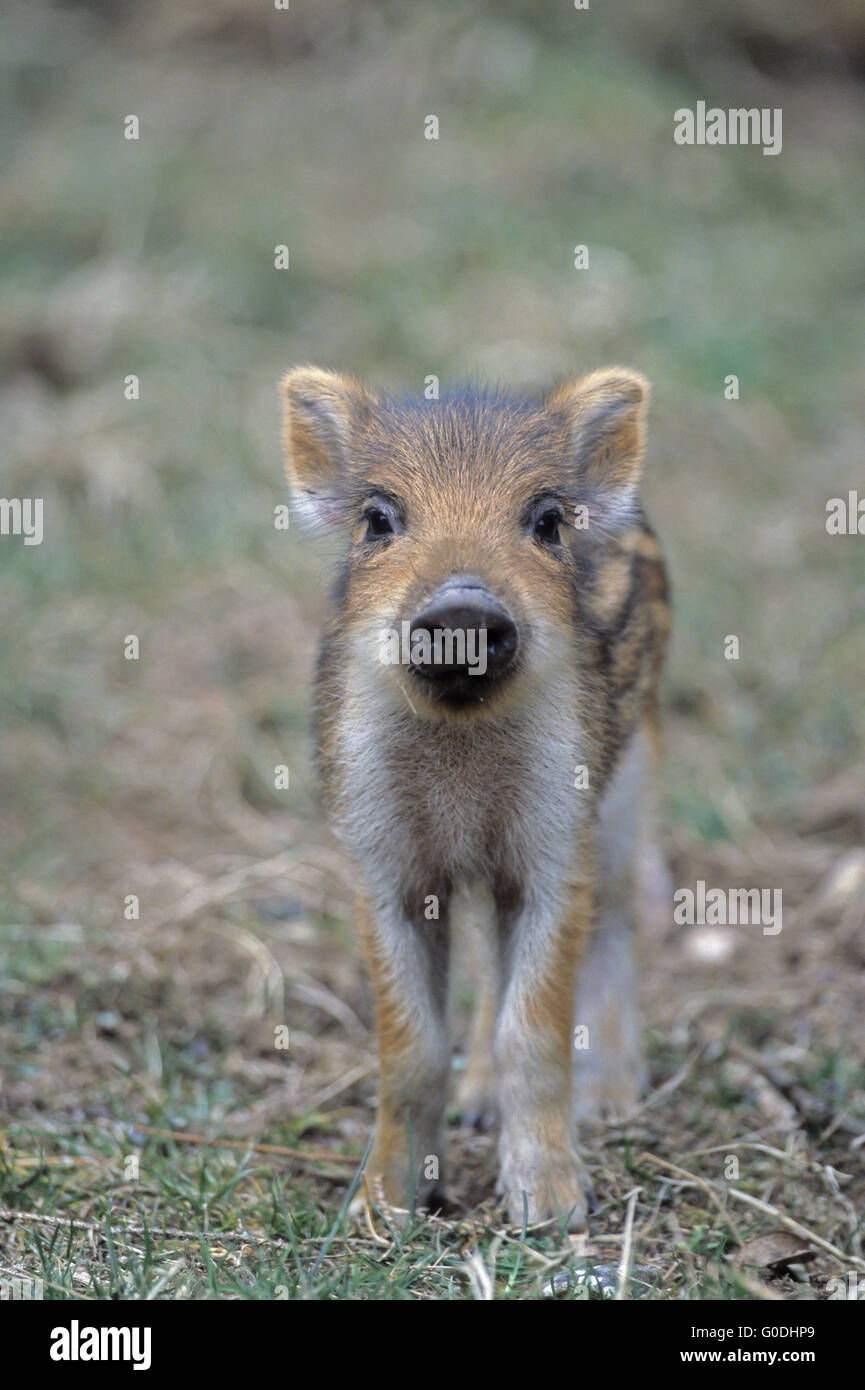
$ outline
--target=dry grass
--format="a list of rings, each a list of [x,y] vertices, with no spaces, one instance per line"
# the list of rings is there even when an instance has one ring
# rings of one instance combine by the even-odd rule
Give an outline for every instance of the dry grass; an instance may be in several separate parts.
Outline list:
[[[468,15],[457,0],[429,13],[328,0],[287,30],[280,19],[241,23],[236,0],[217,4],[82,8],[64,19],[48,5],[20,7],[10,68],[15,105],[0,112],[12,166],[3,205],[0,407],[10,456],[3,495],[45,495],[48,532],[39,550],[0,545],[0,838],[0,1047],[3,1109],[1,1265],[86,1297],[535,1297],[577,1260],[603,1267],[608,1289],[660,1298],[826,1298],[828,1278],[862,1269],[865,841],[865,557],[860,538],[825,535],[825,502],[861,476],[862,101],[857,66],[862,21],[840,0],[820,12],[798,2],[782,27],[743,1],[698,23],[684,0],[621,9],[615,28],[591,27],[578,45],[525,0]],[[394,384],[475,374],[532,385],[606,359],[634,362],[657,382],[648,478],[650,508],[671,558],[676,597],[675,645],[664,694],[668,743],[663,842],[674,885],[781,888],[784,930],[678,928],[657,912],[644,931],[641,985],[653,1090],[637,1114],[584,1136],[597,1201],[585,1240],[505,1232],[493,1203],[494,1140],[451,1131],[451,1209],[404,1234],[382,1221],[349,1235],[338,1215],[375,1115],[371,1001],[349,922],[351,874],[316,813],[305,728],[321,596],[334,548],[273,531],[280,490],[274,381],[287,365],[315,358]],[[738,99],[788,107],[785,154],[676,150],[670,139],[671,110],[702,95],[726,105]],[[143,110],[146,140],[132,152],[117,136],[118,108]],[[442,110],[446,137],[432,149],[421,138],[421,114]],[[272,246],[292,241],[292,279],[274,284]],[[574,279],[571,246],[592,243],[592,276]],[[131,410],[118,384],[133,369],[145,388]],[[742,374],[742,400],[722,400],[726,372]],[[727,632],[741,637],[741,661],[721,657]],[[123,660],[125,634],[140,635],[141,660]],[[291,766],[289,792],[272,787],[277,763]],[[850,52],[846,63],[822,39],[830,27]],[[161,1136],[237,1141],[238,1150]],[[467,998],[461,983],[455,1013],[462,1038]],[[141,900],[138,920],[123,916],[128,894]]]

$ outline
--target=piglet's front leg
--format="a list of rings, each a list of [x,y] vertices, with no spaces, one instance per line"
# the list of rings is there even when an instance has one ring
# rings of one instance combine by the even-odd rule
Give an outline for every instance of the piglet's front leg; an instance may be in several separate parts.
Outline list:
[[[442,1191],[444,1178],[444,1145],[443,1120],[451,1052],[446,1025],[448,930],[446,922],[411,921],[400,905],[374,907],[365,898],[359,905],[359,924],[375,993],[380,1066],[377,1129],[365,1169],[366,1187],[371,1199],[401,1209],[433,1205]]]
[[[573,1122],[572,1048],[574,986],[577,966],[591,923],[592,900],[588,887],[579,883],[558,895],[558,901],[527,905],[504,924],[509,974],[496,1028],[495,1047],[501,1109],[500,1164],[499,1186],[512,1224],[564,1221],[572,1231],[585,1227],[587,1178],[575,1146]]]

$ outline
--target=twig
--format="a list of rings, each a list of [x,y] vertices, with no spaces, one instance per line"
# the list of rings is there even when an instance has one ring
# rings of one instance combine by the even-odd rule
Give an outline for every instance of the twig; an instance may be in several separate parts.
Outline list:
[[[736,1224],[708,1182],[704,1179],[650,1153],[645,1152],[639,1157],[638,1162],[646,1161],[663,1168],[675,1174],[689,1183],[700,1187],[718,1209],[725,1222],[729,1227],[740,1247],[745,1243]]]
[[[615,1298],[617,1302],[625,1300],[630,1273],[632,1254],[632,1238],[634,1217],[637,1199],[643,1189],[637,1186],[628,1195],[628,1206],[626,1212],[624,1228],[624,1240],[618,1275],[618,1283]]]
[[[733,1188],[728,1188],[728,1195],[736,1198],[778,1221],[788,1230],[822,1249],[845,1265],[853,1264],[865,1272],[865,1260],[844,1252],[819,1236],[808,1228],[788,1216],[777,1208],[749,1194]]]
[[[800,1158],[793,1154],[760,1142],[745,1140],[740,1140],[687,1152],[683,1157],[688,1158],[699,1157],[719,1152],[725,1153],[738,1149],[745,1149],[765,1154],[783,1161],[812,1174],[825,1174],[829,1166],[808,1158]],[[851,1181],[851,1175],[832,1169],[836,1177],[845,1181]]]
[[[304,1110],[309,1111],[317,1111],[325,1103],[347,1090],[357,1082],[375,1071],[375,1064],[363,1062],[359,1064],[346,1075],[321,1091],[308,1098],[304,1103]]]
[[[220,1147],[282,1157],[289,1157],[318,1162],[328,1162],[357,1165],[357,1156],[339,1155],[326,1150],[300,1149],[265,1143],[250,1143],[246,1141],[221,1138],[210,1138],[183,1131],[167,1131],[135,1123],[129,1125],[133,1131],[148,1135],[152,1137],[196,1145]]]
[[[488,1269],[478,1251],[473,1251],[464,1262],[463,1267],[468,1277],[473,1298],[480,1301],[493,1301],[494,1295],[493,1276]]]
[[[676,1073],[660,1086],[654,1090],[640,1103],[632,1110],[628,1118],[635,1117],[667,1097],[675,1091],[690,1074],[701,1059],[707,1050],[707,1045],[702,1045],[692,1057],[686,1061]]]

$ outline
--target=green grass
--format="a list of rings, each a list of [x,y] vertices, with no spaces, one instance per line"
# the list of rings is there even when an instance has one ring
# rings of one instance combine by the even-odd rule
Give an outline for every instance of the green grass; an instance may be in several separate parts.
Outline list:
[[[349,1237],[340,1216],[349,1166],[285,1168],[256,1156],[135,1138],[138,1123],[362,1152],[371,1120],[370,1081],[311,1110],[267,1108],[283,1081],[256,1005],[255,942],[279,964],[297,1053],[285,1073],[324,1084],[368,1050],[369,1007],[352,954],[346,884],[325,854],[306,730],[315,633],[339,540],[274,530],[282,487],[277,379],[293,363],[337,365],[392,388],[478,376],[534,389],[611,359],[633,363],[655,383],[645,493],[669,557],[675,597],[674,643],[665,688],[665,811],[680,882],[765,862],[769,847],[786,855],[790,897],[811,926],[833,855],[856,845],[861,788],[849,791],[836,839],[795,838],[788,825],[818,790],[861,773],[865,726],[865,544],[824,532],[826,499],[862,484],[861,304],[865,276],[862,87],[808,65],[810,6],[795,5],[782,22],[743,1],[700,17],[682,0],[573,13],[567,6],[382,6],[322,0],[273,29],[245,8],[246,42],[226,41],[208,8],[179,36],[161,5],[138,7],[139,30],[94,8],[19,7],[0,85],[5,227],[0,249],[0,408],[4,421],[3,495],[44,497],[47,537],[40,548],[0,539],[0,972],[14,1101],[2,1150],[4,1203],[40,1218],[17,1225],[15,1259],[58,1297],[468,1298],[471,1251],[494,1273],[496,1298],[532,1298],[568,1246],[557,1237],[499,1239],[493,1218]],[[729,978],[753,993],[726,1033],[695,1022],[675,1044],[666,974],[676,954],[665,940],[649,977],[657,1078],[672,1077],[694,1049],[745,1036],[754,1048],[797,1047],[798,1082],[825,1105],[859,1110],[858,1044],[834,1036],[833,993],[853,981],[851,927],[843,965],[818,955],[831,919],[807,936],[808,967],[776,964],[780,992],[763,1006],[764,962]],[[765,1123],[737,1073],[706,1063],[666,1128],[612,1146],[604,1222],[619,1231],[627,1182],[658,1183],[637,1157],[654,1140],[670,1156],[718,1137]],[[714,1210],[683,1190],[664,1197],[682,1219],[664,1235],[671,1262],[663,1297],[741,1297]],[[697,101],[785,106],[784,153],[675,147],[671,113]],[[210,904],[167,934],[183,893],[298,845],[314,866]],[[797,49],[806,75],[763,82],[737,43],[756,28]],[[809,977],[826,1011],[805,1038],[789,994]],[[325,984],[361,1021],[348,1021],[291,989],[296,980]],[[266,917],[256,901],[297,895],[303,917]],[[122,901],[142,895],[141,933],[123,921]],[[121,139],[126,113],[141,115],[140,142]],[[125,634],[141,636],[141,661],[123,660]],[[273,789],[273,766],[290,764],[290,792]],[[574,244],[590,246],[590,270],[573,270]],[[273,247],[290,245],[291,270],[274,270]],[[441,119],[439,142],[422,138],[428,112]],[[727,374],[740,376],[741,400],[723,400]],[[140,401],[123,399],[128,373],[141,378]],[[849,1156],[826,1141],[821,1157],[842,1167]],[[740,660],[722,657],[728,633],[740,637]],[[123,1179],[128,1154],[140,1158],[141,1177]]]

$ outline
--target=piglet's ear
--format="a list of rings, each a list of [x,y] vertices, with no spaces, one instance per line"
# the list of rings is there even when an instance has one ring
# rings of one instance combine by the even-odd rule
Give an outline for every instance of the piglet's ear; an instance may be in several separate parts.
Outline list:
[[[646,416],[650,385],[642,376],[626,368],[609,367],[556,387],[545,402],[546,411],[564,420],[580,493],[585,497],[591,519],[605,531],[613,532],[628,524],[633,516],[645,447]]]
[[[299,509],[312,520],[338,522],[343,519],[341,501],[346,489],[346,471],[351,461],[355,442],[370,416],[376,401],[362,384],[349,376],[310,366],[294,368],[283,379],[281,385],[284,410],[283,437],[286,473]]]

